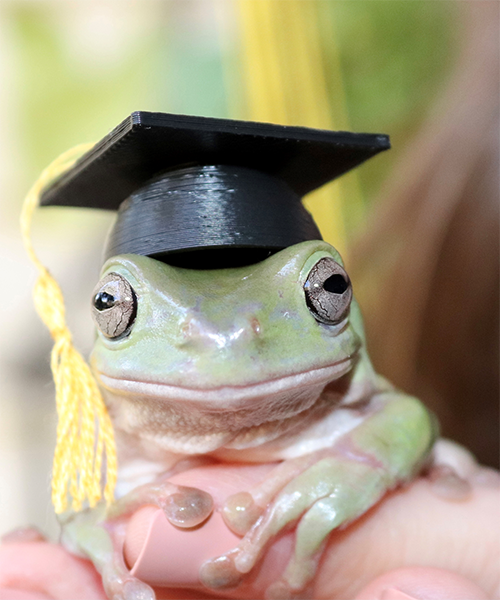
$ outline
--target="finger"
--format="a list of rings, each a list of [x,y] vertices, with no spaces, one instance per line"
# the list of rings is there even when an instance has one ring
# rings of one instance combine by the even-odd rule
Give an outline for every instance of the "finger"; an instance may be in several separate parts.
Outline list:
[[[488,600],[488,595],[472,581],[456,573],[442,569],[416,567],[395,570],[384,574],[371,582],[358,594],[354,600]]]
[[[190,530],[180,530],[167,521],[159,510],[150,506],[144,507],[131,518],[128,524],[124,550],[126,563],[132,570],[132,574],[155,587],[177,586],[202,588],[200,581],[200,567],[209,559],[224,554],[237,546],[241,539],[228,528],[223,521],[220,513],[226,498],[237,490],[244,490],[263,478],[274,465],[258,465],[249,467],[241,465],[237,466],[213,466],[196,469],[179,474],[172,478],[173,483],[183,486],[191,486],[195,481],[195,487],[209,493],[213,497],[215,510],[212,516],[199,526]],[[242,575],[235,570],[233,574],[226,564],[219,563],[212,577],[212,587],[220,588],[238,584]],[[289,554],[291,550],[291,540],[276,543],[273,554]],[[259,570],[259,581],[272,581],[275,577],[275,572],[267,567]],[[283,552],[284,545],[290,547],[288,553]],[[280,559],[276,558],[270,562],[274,565]]]
[[[0,546],[0,599],[13,600],[37,600],[41,598],[49,598],[53,600],[102,600],[106,599],[99,576],[91,564],[68,553],[60,546],[44,542],[25,542],[19,543],[13,542]]]
[[[10,543],[29,542],[39,542],[46,541],[46,539],[42,533],[38,529],[34,527],[19,527],[6,533],[2,535],[0,539],[2,544]]]
[[[378,505],[343,531],[336,531],[331,534],[315,580],[315,598],[353,598],[358,591],[370,581],[388,570],[413,565],[437,567],[455,571],[483,588],[493,597],[500,584],[496,566],[500,557],[498,522],[498,506],[500,493],[498,474],[483,469],[478,471],[471,480],[472,492],[464,501],[452,501],[434,493],[432,482],[422,478],[410,486],[390,494]],[[216,507],[222,507],[226,496],[238,491],[248,489],[266,474],[267,465],[251,467],[231,466],[207,467],[186,472],[176,476],[176,484],[197,486],[213,495]],[[282,574],[293,547],[293,533],[269,544],[265,558],[256,565],[245,585],[227,593],[231,597],[244,597],[249,589],[254,591],[254,597],[263,597],[268,585]],[[192,577],[196,580],[200,565],[190,559],[189,544],[186,548],[186,560],[192,570]],[[179,549],[171,547],[170,552],[178,553]]]
[[[0,600],[52,600],[46,595],[31,591],[20,590],[11,588],[0,588]]]
[[[474,582],[492,598],[498,597],[500,589],[500,574],[497,567],[500,560],[500,520],[497,515],[500,499],[500,489],[497,477],[493,478],[489,470],[487,478],[477,477],[471,481],[472,493],[463,501],[451,501],[433,493],[432,483],[423,478],[418,480],[408,487],[389,494],[383,501],[343,531],[336,531],[331,536],[316,579],[315,595],[318,599],[347,598],[355,597],[358,592],[372,580],[390,570],[410,566],[432,567],[450,570]]]

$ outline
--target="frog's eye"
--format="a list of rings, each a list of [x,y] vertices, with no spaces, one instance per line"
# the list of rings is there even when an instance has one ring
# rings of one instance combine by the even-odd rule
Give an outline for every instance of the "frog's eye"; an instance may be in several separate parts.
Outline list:
[[[341,265],[331,258],[326,257],[319,260],[311,270],[305,283],[304,288],[307,306],[314,317],[317,321],[330,325],[338,324],[347,316],[352,298],[352,289],[349,277]]]
[[[97,326],[104,336],[110,339],[115,339],[123,337],[129,333],[135,319],[137,310],[137,300],[135,292],[128,281],[123,277],[116,273],[108,273],[99,283],[96,287],[93,293],[92,304],[92,316]]]

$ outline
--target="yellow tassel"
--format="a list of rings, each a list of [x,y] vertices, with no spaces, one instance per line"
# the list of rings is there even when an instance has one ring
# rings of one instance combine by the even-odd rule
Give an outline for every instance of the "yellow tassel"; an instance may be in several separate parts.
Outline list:
[[[35,254],[30,235],[32,216],[39,203],[41,192],[47,185],[72,166],[80,156],[91,148],[93,144],[82,144],[61,155],[43,172],[26,197],[21,216],[21,230],[24,243],[29,256],[39,271],[39,276],[35,286],[34,299],[37,311],[49,330],[54,340],[51,358],[51,367],[56,389],[56,404],[58,417],[57,438],[53,465],[52,484],[52,500],[57,514],[67,510],[68,491],[72,499],[72,510],[81,510],[85,501],[92,507],[102,498],[102,470],[103,454],[106,453],[106,482],[103,495],[108,503],[112,502],[116,480],[117,466],[116,453],[112,423],[95,380],[86,362],[73,346],[71,334],[65,322],[64,301],[60,287]]]

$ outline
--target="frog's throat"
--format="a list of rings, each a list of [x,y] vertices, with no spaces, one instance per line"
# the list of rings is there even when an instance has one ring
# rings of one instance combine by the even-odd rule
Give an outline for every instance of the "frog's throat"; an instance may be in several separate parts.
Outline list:
[[[325,385],[340,378],[352,369],[354,357],[348,357],[334,364],[254,384],[237,386],[222,386],[214,388],[193,388],[118,378],[99,372],[97,376],[103,388],[109,392],[127,397],[146,397],[167,402],[188,402],[208,406],[213,410],[236,410],[242,406],[247,407],[248,403],[260,398],[270,398],[302,389]]]
[[[114,379],[103,374],[99,375],[105,399],[118,434],[125,434],[130,443],[137,444],[156,455],[151,449],[182,454],[203,454],[224,448],[247,449],[265,444],[282,436],[329,410],[342,401],[342,391],[323,393],[351,371],[355,358],[351,357],[325,367],[246,386],[231,386],[208,389],[193,389],[162,384]]]

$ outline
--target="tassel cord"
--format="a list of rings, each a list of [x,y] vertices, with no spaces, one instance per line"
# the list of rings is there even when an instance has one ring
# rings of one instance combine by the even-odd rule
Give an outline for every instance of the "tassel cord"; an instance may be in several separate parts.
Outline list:
[[[21,232],[27,252],[39,273],[34,292],[34,298],[36,309],[49,331],[54,341],[51,357],[51,366],[56,392],[56,406],[58,418],[56,447],[54,455],[52,482],[52,499],[57,514],[67,510],[68,491],[72,499],[72,509],[76,511],[83,509],[86,500],[91,508],[101,499],[103,455],[106,454],[106,482],[103,495],[108,503],[113,502],[113,493],[116,481],[117,461],[112,423],[95,380],[86,362],[73,346],[71,334],[65,322],[64,300],[60,287],[36,255],[31,240],[31,221],[42,191],[48,184],[72,166],[83,153],[90,149],[91,145],[85,144],[72,149],[57,159],[43,172],[26,197],[21,216]]]

